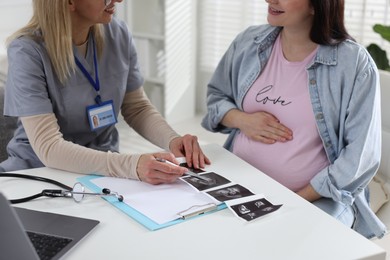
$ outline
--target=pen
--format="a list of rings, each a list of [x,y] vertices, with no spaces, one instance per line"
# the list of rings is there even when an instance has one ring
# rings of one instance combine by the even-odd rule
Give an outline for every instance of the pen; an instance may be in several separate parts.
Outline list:
[[[192,172],[191,171],[188,171],[184,174],[186,175],[198,178],[204,181],[209,182],[211,181],[211,179],[200,175]],[[175,166],[179,167],[179,165],[177,165],[167,160],[160,158],[156,158],[156,160],[160,162],[169,164]]]
[[[204,208],[201,209],[197,210],[196,210],[192,212],[186,213],[187,212],[193,208],[195,207],[193,207],[192,207],[188,209],[178,213],[179,216],[183,219],[187,219],[194,216],[201,215],[206,213],[217,209],[217,205],[213,203],[208,203],[210,204],[203,205],[199,207],[206,206],[208,207]],[[198,206],[194,206],[196,207]]]

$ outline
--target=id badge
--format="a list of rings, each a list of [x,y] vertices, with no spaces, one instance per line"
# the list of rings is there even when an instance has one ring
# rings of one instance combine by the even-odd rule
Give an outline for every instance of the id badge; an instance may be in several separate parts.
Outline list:
[[[91,130],[93,131],[100,128],[109,126],[117,123],[117,118],[116,118],[114,109],[113,102],[112,100],[101,103],[101,104],[97,105],[92,105],[87,107],[87,115],[88,117]]]

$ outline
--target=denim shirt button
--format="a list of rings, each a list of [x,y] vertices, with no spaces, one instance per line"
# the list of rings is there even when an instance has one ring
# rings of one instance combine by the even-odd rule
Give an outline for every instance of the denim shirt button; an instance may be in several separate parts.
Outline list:
[[[311,79],[310,82],[311,85],[315,85],[316,84],[316,80],[315,79]]]
[[[319,120],[323,119],[323,113],[317,113],[316,115],[316,119]]]

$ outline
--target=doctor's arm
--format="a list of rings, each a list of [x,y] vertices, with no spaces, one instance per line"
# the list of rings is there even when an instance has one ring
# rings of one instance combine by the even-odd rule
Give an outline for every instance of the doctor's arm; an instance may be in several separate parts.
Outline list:
[[[89,148],[64,140],[59,128],[56,117],[53,113],[39,115],[22,117],[21,120],[31,145],[34,151],[45,166],[62,170],[84,174],[99,173],[109,176],[142,180],[153,184],[168,183],[173,181],[182,176],[186,169],[182,167],[169,167],[165,164],[156,161],[146,162],[140,159],[141,155],[137,154],[121,154],[117,153],[100,151]],[[168,153],[156,153],[152,155],[143,155],[149,157],[160,157],[169,160],[175,159]]]
[[[152,143],[168,151],[170,151],[177,157],[186,157],[187,164],[196,168],[203,168],[206,164],[210,164],[210,160],[205,155],[200,147],[196,136],[188,134],[181,136],[175,132],[172,128],[150,102],[146,96],[142,87],[136,90],[126,93],[121,110],[123,116],[128,125],[134,129],[138,133]]]

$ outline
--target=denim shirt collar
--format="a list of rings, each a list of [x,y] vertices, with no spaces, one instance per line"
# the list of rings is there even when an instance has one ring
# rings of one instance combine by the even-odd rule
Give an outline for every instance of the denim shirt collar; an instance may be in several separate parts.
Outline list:
[[[283,28],[281,27],[269,27],[269,29],[261,32],[254,36],[253,40],[254,44],[258,45],[258,53],[262,52],[273,46],[276,39]],[[332,45],[330,46],[326,45],[320,45],[314,60],[310,67],[318,63],[325,65],[337,65],[337,59],[338,45]]]

